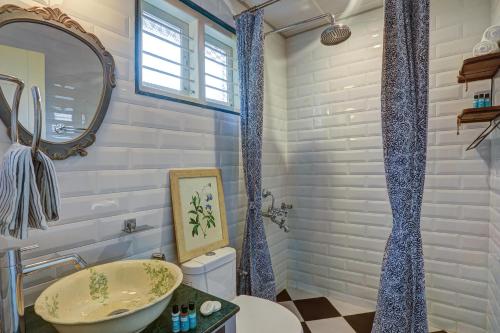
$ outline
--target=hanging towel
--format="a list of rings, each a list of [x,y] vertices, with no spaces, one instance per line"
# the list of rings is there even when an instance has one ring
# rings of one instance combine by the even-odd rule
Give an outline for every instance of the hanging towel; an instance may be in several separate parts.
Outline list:
[[[37,152],[34,162],[31,148],[14,143],[5,154],[0,171],[0,233],[21,239],[26,239],[28,235],[28,227],[39,229],[47,229],[47,221],[53,221],[58,219],[60,203],[58,187],[55,176],[55,170],[52,162],[43,152]]]
[[[60,197],[54,164],[50,158],[39,150],[36,155],[34,163],[36,179],[36,183],[40,194],[40,198],[44,214],[47,221],[56,221],[59,219]]]

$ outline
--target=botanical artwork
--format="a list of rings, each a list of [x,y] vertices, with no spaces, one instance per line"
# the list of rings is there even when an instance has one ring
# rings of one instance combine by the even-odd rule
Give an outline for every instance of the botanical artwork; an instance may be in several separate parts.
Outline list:
[[[181,262],[213,250],[228,245],[228,240],[223,190],[220,171],[216,169],[178,169],[170,171],[171,183],[171,190],[178,255]]]
[[[187,178],[179,180],[183,221],[185,232],[184,237],[186,244],[186,248],[189,250],[197,247],[201,247],[214,241],[222,238],[222,234],[220,226],[220,210],[218,200],[213,200],[218,197],[218,193],[216,185],[216,177],[204,177],[202,178]]]
[[[191,233],[192,237],[197,237],[200,235],[200,231],[204,238],[208,237],[207,236],[208,229],[217,227],[216,226],[212,208],[213,198],[212,192],[211,194],[210,191],[213,185],[210,181],[203,187],[201,191],[201,196],[199,191],[195,191],[192,196],[191,203],[190,201],[191,209],[188,213],[189,217],[189,224],[192,225],[192,229]]]

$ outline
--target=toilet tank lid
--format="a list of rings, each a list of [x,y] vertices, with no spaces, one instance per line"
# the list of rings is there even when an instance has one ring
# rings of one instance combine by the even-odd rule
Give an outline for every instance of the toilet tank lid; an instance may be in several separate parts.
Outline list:
[[[212,251],[208,253],[192,259],[180,265],[184,274],[202,274],[208,272],[232,261],[236,260],[236,249],[229,247],[225,247]]]

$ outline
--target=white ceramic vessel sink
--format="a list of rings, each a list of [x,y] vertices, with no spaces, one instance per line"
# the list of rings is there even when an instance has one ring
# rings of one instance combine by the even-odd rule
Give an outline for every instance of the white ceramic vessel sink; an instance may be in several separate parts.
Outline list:
[[[46,321],[51,323],[61,333],[134,333],[140,331],[153,321],[164,311],[172,296],[174,290],[181,284],[183,276],[179,267],[171,263],[158,260],[131,260],[129,261],[120,261],[92,267],[63,278],[44,290],[35,303],[35,312]]]

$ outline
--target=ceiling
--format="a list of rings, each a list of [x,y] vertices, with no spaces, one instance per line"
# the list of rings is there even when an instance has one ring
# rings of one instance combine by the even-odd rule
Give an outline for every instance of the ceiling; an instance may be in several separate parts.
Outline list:
[[[383,0],[282,0],[265,8],[265,21],[276,28],[289,25],[296,22],[314,17],[326,13],[332,13],[339,17],[345,17],[354,15],[383,6]],[[292,36],[296,34],[319,26],[329,22],[326,18],[313,23],[304,25],[294,30],[283,33],[285,37]],[[266,1],[264,0],[237,0],[249,8]]]

